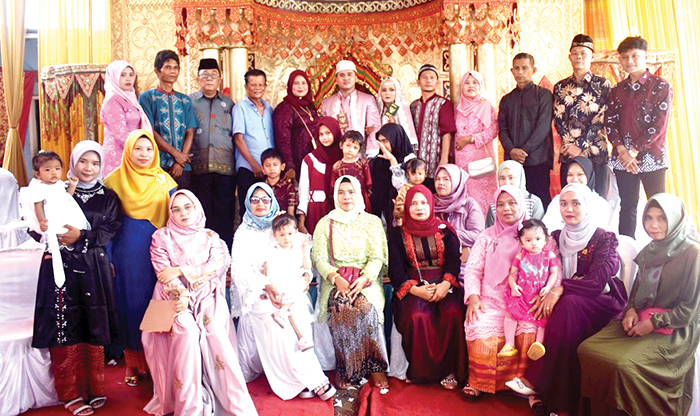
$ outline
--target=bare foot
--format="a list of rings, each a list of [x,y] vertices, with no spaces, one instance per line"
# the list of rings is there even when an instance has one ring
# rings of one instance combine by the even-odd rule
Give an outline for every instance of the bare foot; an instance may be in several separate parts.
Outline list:
[[[336,373],[335,376],[335,385],[340,389],[347,389],[351,387],[352,385],[353,384],[342,379],[338,373]]]
[[[372,385],[381,389],[384,389],[389,387],[389,383],[385,373],[381,372],[377,372],[379,373],[372,373],[371,376]]]

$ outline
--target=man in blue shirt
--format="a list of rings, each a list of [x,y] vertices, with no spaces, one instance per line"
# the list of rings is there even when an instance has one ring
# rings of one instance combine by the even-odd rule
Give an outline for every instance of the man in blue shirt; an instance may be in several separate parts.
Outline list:
[[[161,167],[168,172],[176,181],[180,189],[188,189],[191,173],[190,158],[189,154],[193,143],[194,130],[198,124],[191,100],[187,95],[174,90],[174,84],[177,80],[180,71],[179,56],[172,50],[162,50],[156,55],[154,63],[155,71],[159,81],[158,86],[140,95],[139,101],[150,121],[153,127],[154,137],[159,147]]]
[[[234,138],[237,173],[238,196],[241,216],[245,213],[245,197],[248,190],[254,183],[264,179],[260,158],[263,151],[274,146],[274,137],[272,117],[273,110],[269,103],[262,99],[266,89],[266,75],[263,71],[256,69],[251,69],[244,74],[247,97],[235,105],[233,112],[233,126],[232,131]]]

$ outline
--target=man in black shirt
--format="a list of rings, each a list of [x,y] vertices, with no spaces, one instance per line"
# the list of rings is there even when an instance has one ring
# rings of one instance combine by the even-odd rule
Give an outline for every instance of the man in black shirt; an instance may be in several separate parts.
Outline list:
[[[518,86],[500,100],[498,120],[499,124],[499,138],[504,149],[505,159],[512,159],[522,164],[525,172],[528,191],[538,196],[546,208],[551,200],[549,192],[550,180],[550,170],[553,164],[552,129],[553,106],[553,99],[551,91],[533,84],[532,78],[536,70],[534,63],[534,57],[526,53],[519,53],[514,57],[511,71]]]

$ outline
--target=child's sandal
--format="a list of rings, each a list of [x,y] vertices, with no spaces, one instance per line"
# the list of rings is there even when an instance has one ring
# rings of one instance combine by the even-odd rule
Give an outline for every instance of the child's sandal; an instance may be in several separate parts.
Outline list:
[[[513,346],[512,345],[506,344],[497,355],[497,357],[510,357],[515,356],[518,352],[518,350]]]

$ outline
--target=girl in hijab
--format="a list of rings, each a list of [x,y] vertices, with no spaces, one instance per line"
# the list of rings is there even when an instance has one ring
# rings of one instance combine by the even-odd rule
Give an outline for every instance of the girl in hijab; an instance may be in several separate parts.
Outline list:
[[[694,365],[693,357],[697,348],[700,335],[700,238],[681,200],[673,195],[661,193],[650,198],[644,210],[644,228],[653,241],[640,252],[635,261],[640,266],[622,321],[614,319],[602,330],[582,343],[578,350],[582,368],[581,413],[585,415],[624,415],[663,414],[687,415],[693,393]]]
[[[235,233],[232,250],[232,302],[231,313],[233,317],[239,317],[238,330],[239,361],[246,381],[251,381],[264,372],[273,392],[284,401],[298,396],[307,398],[316,395],[323,400],[329,400],[336,391],[324,373],[313,349],[301,350],[297,342],[297,336],[291,325],[280,327],[273,318],[273,314],[281,305],[281,299],[275,296],[277,289],[264,283],[270,280],[265,277],[267,249],[273,242],[272,222],[279,212],[279,205],[272,190],[266,183],[255,183],[249,190],[245,198],[246,210],[241,224]],[[309,302],[307,320],[297,319],[295,324],[304,326],[301,332],[311,334],[311,306]],[[302,312],[300,307],[296,317],[301,317]]]
[[[376,135],[380,148],[380,154],[370,162],[370,168],[373,186],[373,191],[370,197],[370,203],[373,214],[384,217],[388,227],[392,228],[394,206],[393,201],[397,195],[397,190],[407,182],[406,174],[403,167],[405,162],[416,157],[405,129],[400,124],[389,123],[382,126]]]
[[[106,247],[120,229],[122,217],[121,206],[117,194],[102,184],[103,149],[96,141],[84,140],[76,144],[70,158],[69,176],[76,176],[79,181],[73,197],[81,208],[90,224],[90,229],[80,230],[69,225],[65,234],[58,235],[61,243],[74,248],[60,250],[65,272],[65,283],[59,288],[55,282],[50,259],[44,259],[40,269],[34,325],[33,347],[50,349],[56,389],[59,399],[64,401],[67,409],[77,415],[87,415],[104,406],[107,400],[104,387],[104,346],[118,341],[119,328],[115,287]],[[77,376],[83,369],[87,369],[86,376]],[[62,305],[62,309],[56,309],[56,305]]]
[[[524,196],[528,218],[533,219],[542,219],[545,213],[542,202],[538,196],[527,191],[526,186],[526,176],[522,164],[513,160],[506,160],[498,167],[498,186],[509,185],[514,185],[520,189]],[[486,215],[486,227],[493,225],[495,220],[495,207],[493,203],[490,203],[488,211]]]
[[[588,158],[581,156],[577,156],[562,167],[562,175],[565,175],[568,184],[577,183],[586,186],[592,191],[588,196],[588,205],[590,212],[596,212],[592,219],[596,226],[608,231],[617,232],[616,228],[612,224],[613,217],[609,203],[595,192],[595,174],[592,162]],[[548,231],[561,230],[564,226],[565,222],[562,217],[560,206],[560,194],[552,199],[542,220],[547,227]]]
[[[437,217],[449,223],[456,232],[461,244],[462,262],[466,264],[471,249],[480,233],[484,230],[484,216],[477,202],[469,196],[467,189],[468,175],[464,170],[453,164],[447,164],[438,169],[435,176],[435,186],[436,190],[435,203],[435,210]]]
[[[388,386],[386,375],[388,364],[385,337],[382,329],[384,317],[384,296],[382,280],[387,264],[387,250],[386,235],[381,221],[378,217],[365,212],[360,183],[353,176],[341,176],[335,183],[334,199],[336,208],[318,222],[313,238],[312,260],[322,279],[319,302],[321,309],[318,316],[320,322],[328,322],[335,349],[337,385],[343,389],[370,377],[373,385],[386,393]]]
[[[436,218],[432,195],[426,186],[418,185],[408,190],[403,211],[403,225],[389,233],[389,275],[394,288],[393,310],[396,326],[402,337],[402,345],[409,363],[407,375],[410,382],[427,383],[440,382],[444,388],[453,390],[458,388],[458,383],[465,383],[467,375],[467,356],[463,320],[465,309],[463,302],[463,291],[458,280],[461,265],[459,260],[460,242],[451,226]]]
[[[225,275],[230,263],[226,245],[215,232],[204,228],[206,219],[201,203],[190,191],[181,190],[174,193],[170,201],[170,216],[166,225],[153,234],[150,250],[152,264],[159,280],[153,291],[153,300],[176,300],[173,327],[169,332],[144,332],[142,337],[145,355],[154,381],[154,396],[144,409],[148,413],[162,415],[174,412],[179,415],[257,415],[238,362],[238,353],[236,336],[224,296]],[[178,383],[186,384],[189,388],[177,388]]]
[[[317,137],[318,121],[318,113],[314,105],[309,76],[303,70],[295,70],[289,76],[287,86],[287,94],[283,100],[275,109],[273,115],[273,123],[275,139],[275,147],[281,151],[287,166],[287,174],[294,178],[300,170],[303,159],[318,146],[313,146],[313,141]]]
[[[516,392],[530,396],[530,404],[536,414],[548,414],[552,412],[560,412],[575,416],[578,412],[581,387],[581,373],[577,350],[581,342],[601,329],[622,310],[627,299],[624,285],[615,275],[619,267],[619,258],[616,250],[618,243],[616,235],[596,226],[593,219],[596,214],[591,204],[593,192],[587,186],[577,183],[571,183],[562,189],[560,196],[560,210],[565,223],[564,228],[553,232],[552,237],[557,241],[562,261],[562,282],[544,296],[536,296],[532,309],[535,319],[548,318],[545,330],[544,344],[547,354],[539,360],[532,362],[521,380],[517,380],[512,387]],[[534,394],[541,393],[541,398]]]
[[[332,167],[334,163],[342,159],[342,152],[339,145],[341,134],[340,127],[337,120],[332,117],[321,117],[318,122],[318,135],[315,139],[315,149],[309,154],[305,156],[301,164],[299,184],[299,204],[297,208],[299,215],[299,230],[304,233],[313,234],[317,222],[333,208],[333,202],[331,198],[333,191],[333,185],[331,181],[332,173]]]
[[[148,118],[138,102],[136,91],[136,72],[131,64],[121,59],[108,64],[105,75],[105,97],[99,114],[104,127],[104,152],[105,156],[103,173],[105,177],[120,165],[125,142],[130,132],[140,129],[152,131],[152,127]]]
[[[105,185],[116,193],[122,202],[123,219],[121,228],[114,238],[112,248],[112,261],[114,265],[120,318],[120,325],[126,365],[125,384],[138,387],[148,369],[143,353],[141,338],[140,324],[152,295],[156,282],[156,277],[150,261],[149,252],[152,234],[159,228],[165,226],[168,218],[170,195],[175,189],[177,185],[167,172],[161,169],[158,148],[151,132],[146,130],[136,130],[130,133],[125,143],[121,165],[105,178]]]
[[[459,103],[455,108],[455,121],[457,129],[454,142],[455,146],[455,164],[466,171],[469,163],[489,157],[494,157],[493,141],[498,133],[498,122],[495,108],[485,97],[485,89],[483,77],[478,71],[468,71],[461,79],[461,95]],[[472,197],[478,202],[482,212],[486,212],[491,201],[493,193],[497,187],[496,172],[477,178],[470,177],[467,181],[467,186]]]
[[[465,329],[469,362],[469,381],[462,391],[463,397],[471,401],[475,400],[483,393],[492,393],[506,389],[505,382],[522,375],[528,363],[527,350],[535,340],[536,326],[529,322],[522,322],[517,329],[515,341],[518,354],[507,357],[498,357],[498,353],[505,344],[504,321],[506,310],[504,293],[507,286],[507,278],[512,261],[520,250],[520,245],[517,239],[518,230],[526,218],[523,196],[519,189],[512,185],[506,185],[497,189],[493,197],[496,208],[496,223],[480,234],[474,244],[465,269],[464,278],[464,301],[467,306]]]
[[[379,88],[379,93],[377,97],[377,104],[381,118],[381,125],[383,126],[389,123],[397,124],[403,127],[409,140],[413,152],[418,148],[418,142],[416,132],[410,110],[410,104],[407,100],[403,89],[398,79],[388,76],[383,79]]]

